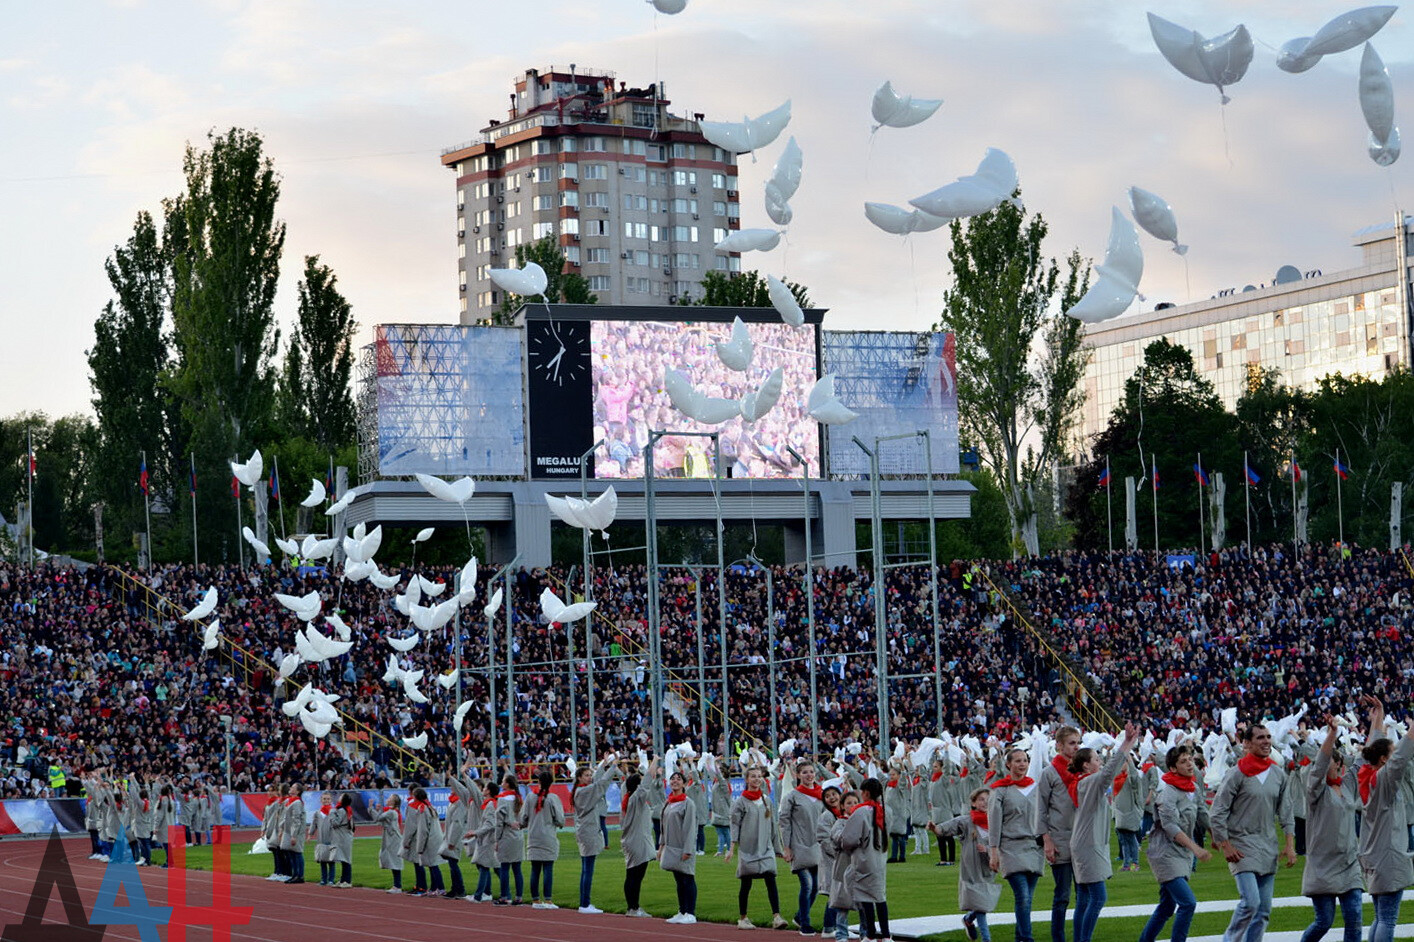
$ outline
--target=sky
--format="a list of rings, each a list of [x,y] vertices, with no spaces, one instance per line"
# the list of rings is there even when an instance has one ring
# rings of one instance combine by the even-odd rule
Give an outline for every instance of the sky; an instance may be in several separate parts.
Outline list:
[[[1210,37],[1245,22],[1256,41],[1256,59],[1223,108],[1216,90],[1180,75],[1154,49],[1142,5],[1114,0],[690,0],[684,13],[669,18],[639,0],[488,2],[316,0],[93,0],[80,4],[10,4],[0,51],[0,416],[36,409],[54,415],[91,411],[86,359],[95,319],[111,295],[103,262],[130,234],[135,215],[180,192],[183,149],[233,125],[259,130],[282,181],[279,214],[288,227],[277,315],[290,324],[303,257],[314,253],[334,269],[360,323],[360,344],[380,322],[456,322],[458,294],[454,176],[438,162],[441,150],[472,138],[493,118],[503,118],[513,79],[529,67],[609,70],[633,86],[662,81],[673,112],[736,121],[793,100],[792,133],[804,152],[804,174],[787,240],[771,254],[749,254],[742,264],[804,283],[830,328],[923,329],[935,323],[949,280],[946,230],[900,238],[874,229],[862,215],[865,200],[901,204],[973,170],[988,146],[1002,148],[1017,164],[1026,208],[1049,221],[1048,254],[1102,258],[1113,204],[1125,209],[1130,184],[1155,191],[1174,207],[1186,259],[1146,236],[1145,302],[1201,300],[1226,288],[1268,282],[1283,263],[1330,272],[1360,263],[1350,236],[1360,227],[1393,221],[1398,200],[1411,197],[1411,155],[1386,171],[1369,161],[1357,90],[1360,49],[1327,58],[1307,73],[1292,76],[1275,68],[1275,49],[1348,8],[1335,3],[1156,0],[1149,10]],[[920,126],[869,133],[871,94],[886,79],[900,92],[945,100],[938,114]],[[1398,125],[1414,54],[1408,13],[1400,12],[1374,40],[1394,79]],[[770,225],[758,197],[784,140],[740,161],[744,226]]]

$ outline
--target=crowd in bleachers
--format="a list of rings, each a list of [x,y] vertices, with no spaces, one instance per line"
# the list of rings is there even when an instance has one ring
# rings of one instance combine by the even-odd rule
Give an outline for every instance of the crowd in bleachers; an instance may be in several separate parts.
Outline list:
[[[8,798],[40,791],[23,772],[36,759],[79,771],[121,763],[139,774],[224,783],[228,716],[232,788],[245,791],[292,779],[334,787],[392,785],[408,773],[390,743],[426,731],[430,744],[420,755],[437,770],[453,766],[455,694],[431,682],[454,667],[454,628],[425,635],[401,663],[426,672],[422,706],[382,679],[391,652],[384,638],[413,630],[392,603],[394,592],[291,569],[171,566],[136,575],[155,595],[110,569],[20,568],[0,563],[0,714],[6,721],[0,784]],[[937,715],[951,732],[1002,736],[1060,716],[1074,690],[997,590],[1002,590],[1119,714],[1154,725],[1213,722],[1220,707],[1276,716],[1307,700],[1314,711],[1351,709],[1362,691],[1406,703],[1414,675],[1409,635],[1411,573],[1400,553],[1285,547],[1225,551],[1178,568],[1144,554],[1069,554],[989,565],[990,581],[960,562],[941,567],[938,594],[942,705],[935,700],[932,602],[926,567],[889,570],[885,601],[892,734],[914,739],[935,733]],[[810,649],[802,571],[773,566],[768,606],[766,570],[732,566],[726,574],[726,656],[733,739],[810,739],[810,667],[816,667],[821,749],[877,738],[874,583],[868,570],[815,570],[815,649]],[[638,566],[599,566],[592,577],[599,608],[588,624],[546,625],[538,615],[541,589],[579,596],[558,570],[513,573],[514,743],[518,761],[588,755],[591,734],[601,750],[647,745],[651,728],[644,570]],[[698,651],[703,651],[708,739],[720,740],[720,656],[716,571],[666,570],[660,593],[669,742],[701,741]],[[497,737],[505,754],[508,717],[505,626],[499,611],[488,637],[486,584],[462,614],[463,697],[474,702],[461,733],[468,756],[489,758],[492,737],[488,664],[495,661]],[[313,589],[353,628],[354,651],[321,666],[305,665],[282,687],[268,667],[292,650],[299,621],[272,599],[275,591],[299,596]],[[305,681],[343,698],[339,706],[376,733],[371,739],[314,741],[278,708]],[[177,617],[214,584],[225,651],[202,653],[198,629]],[[590,723],[586,647],[593,648],[594,715]],[[158,595],[173,601],[158,614],[147,602]],[[451,572],[421,569],[425,577],[450,581]],[[778,703],[768,699],[773,669]]]

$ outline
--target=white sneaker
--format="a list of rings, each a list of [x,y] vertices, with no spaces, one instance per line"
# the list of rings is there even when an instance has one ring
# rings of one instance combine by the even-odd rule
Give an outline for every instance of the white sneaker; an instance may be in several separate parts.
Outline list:
[[[349,882],[340,882],[334,885],[339,888],[352,888],[352,884]]]
[[[678,913],[668,918],[664,921],[669,924],[681,924],[683,913]]]
[[[695,915],[691,914],[682,914],[678,924],[689,925],[696,924],[697,921]]]
[[[391,887],[386,890],[386,893],[391,894],[401,894],[402,890],[397,887]]]
[[[651,914],[650,914],[641,908],[638,908],[627,911],[626,915],[630,917],[641,918],[651,918]]]
[[[578,908],[578,913],[583,914],[591,915],[598,914],[602,914],[603,910],[600,909],[591,904],[591,905]]]
[[[740,930],[753,930],[756,928],[752,922],[747,918],[740,918],[737,924],[737,928]]]
[[[541,908],[547,910],[557,910],[559,909],[558,905],[552,902],[546,901],[541,903]]]
[[[545,904],[541,902],[537,901],[531,904],[531,908],[537,910],[541,910],[546,908]]]
[[[696,856],[703,856],[705,855],[705,851],[701,850],[696,851]]]
[[[101,862],[109,863],[111,859],[109,855],[104,855],[100,854],[96,859]]]

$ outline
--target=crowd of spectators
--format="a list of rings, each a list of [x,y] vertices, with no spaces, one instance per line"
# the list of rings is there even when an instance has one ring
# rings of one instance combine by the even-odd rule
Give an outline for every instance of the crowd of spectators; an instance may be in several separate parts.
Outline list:
[[[305,569],[170,566],[128,576],[103,567],[23,569],[0,563],[0,713],[5,719],[3,795],[27,798],[43,789],[23,774],[26,757],[61,764],[71,775],[100,766],[254,791],[278,780],[357,788],[438,777],[401,763],[397,740],[427,731],[429,745],[419,756],[437,771],[454,765],[456,693],[432,682],[456,664],[457,628],[427,634],[399,662],[425,672],[421,706],[383,678],[392,650],[384,639],[415,631],[393,605],[393,593]],[[1161,729],[1173,724],[1212,725],[1220,708],[1235,705],[1246,715],[1281,715],[1304,700],[1316,711],[1350,709],[1362,691],[1396,704],[1408,700],[1414,683],[1410,572],[1400,553],[1273,548],[1218,553],[1178,568],[1144,555],[1070,553],[988,566],[991,582],[958,561],[940,569],[936,633],[927,567],[889,569],[885,589],[889,721],[893,735],[912,739],[947,731],[1001,737],[1063,715],[1074,688],[1011,608],[1015,604],[1116,713]],[[811,665],[822,749],[878,738],[874,580],[867,569],[814,571],[815,645],[810,645],[803,571],[798,568],[733,566],[726,573],[725,637],[719,629],[716,570],[665,569],[660,589],[667,741],[694,743],[716,749],[721,740],[721,664],[725,653],[732,740],[811,739]],[[462,746],[473,760],[492,761],[492,715],[500,757],[512,733],[517,761],[540,762],[576,755],[648,746],[651,729],[645,575],[641,566],[602,566],[591,576],[598,610],[587,623],[547,626],[539,616],[539,593],[582,594],[579,579],[567,590],[560,571],[526,570],[511,574],[512,626],[481,611],[492,588],[484,583],[460,619],[461,696],[473,704],[461,730]],[[290,683],[277,686],[269,666],[291,651],[300,623],[271,596],[317,591],[353,630],[354,650],[332,662],[302,666]],[[317,743],[278,708],[306,681],[343,698],[338,705],[374,733],[367,741],[337,734]],[[199,628],[177,617],[210,586],[218,588],[223,651],[203,653]],[[450,581],[452,572],[423,569],[427,579]]]

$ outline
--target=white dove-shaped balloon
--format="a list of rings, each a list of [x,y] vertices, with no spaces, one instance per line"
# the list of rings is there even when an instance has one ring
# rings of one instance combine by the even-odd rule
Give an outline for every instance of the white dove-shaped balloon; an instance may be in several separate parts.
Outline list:
[[[1138,285],[1143,273],[1143,255],[1134,226],[1116,208],[1112,208],[1112,223],[1104,262],[1094,268],[1096,278],[1084,295],[1066,314],[1085,323],[1098,323],[1118,316],[1128,309],[1138,294]]]
[[[475,601],[477,594],[478,562],[474,555],[463,567],[459,575],[458,582],[460,589],[456,597],[459,606],[466,606]]]
[[[473,705],[474,701],[469,700],[462,703],[455,711],[453,717],[453,725],[456,732],[460,733],[466,716]]]
[[[715,343],[715,350],[720,361],[731,370],[741,372],[748,369],[753,358],[754,344],[748,330],[740,317],[736,317],[733,322],[729,340]]]
[[[791,103],[788,99],[783,105],[754,118],[747,118],[740,122],[699,122],[700,132],[713,144],[725,150],[737,153],[746,153],[768,145],[776,139],[789,123],[791,116]]]
[[[1016,168],[1010,157],[999,149],[989,148],[974,174],[964,176],[929,193],[909,201],[912,206],[935,217],[962,218],[988,212],[1010,199],[1018,184]]]
[[[609,486],[604,492],[591,501],[570,497],[559,497],[545,494],[547,505],[554,515],[567,524],[582,529],[604,531],[612,524],[617,512],[617,495],[613,487]]]
[[[483,614],[489,619],[494,618],[501,605],[503,594],[503,589],[499,586],[492,595],[488,603],[483,609]]]
[[[341,616],[335,612],[331,612],[325,615],[325,622],[334,628],[340,640],[345,641],[351,640],[351,629],[343,620]]]
[[[396,652],[405,653],[417,645],[421,636],[418,632],[402,638],[387,636],[386,641]]]
[[[329,516],[335,516],[343,512],[359,497],[371,489],[373,485],[363,485],[348,489],[344,495],[323,512]]]
[[[325,487],[323,483],[317,479],[313,479],[311,491],[307,497],[300,502],[300,506],[311,508],[325,501],[327,495]]]
[[[900,95],[895,92],[890,81],[886,81],[874,94],[871,105],[871,113],[877,125],[874,130],[884,127],[904,128],[918,124],[932,116],[942,104],[943,100],[916,99],[909,95]]]
[[[1388,142],[1394,129],[1394,111],[1393,88],[1389,74],[1381,58],[1372,44],[1366,43],[1362,57],[1359,78],[1359,101],[1372,140],[1382,144]]]
[[[422,671],[412,672],[405,671],[402,676],[402,681],[404,692],[407,698],[413,702],[421,704],[428,702],[428,698],[420,692],[417,686],[417,682],[421,678]]]
[[[906,235],[910,233],[932,231],[949,224],[951,220],[945,217],[937,217],[917,209],[909,210],[889,204],[865,202],[865,214],[869,221],[882,230],[891,234]]]
[[[299,713],[299,719],[306,730],[317,739],[321,739],[328,735],[332,728],[331,724],[320,723],[307,711],[301,710]]]
[[[283,657],[279,665],[278,676],[282,679],[292,676],[295,671],[303,661],[302,657],[297,653],[291,653]]]
[[[804,313],[790,288],[781,280],[767,274],[767,286],[768,296],[775,310],[781,315],[783,322],[793,327],[801,327],[805,321]]]
[[[396,654],[389,655],[386,671],[382,677],[383,682],[388,683],[400,683],[404,672],[398,663]]]
[[[394,606],[402,614],[411,618],[411,609],[420,601],[422,593],[421,585],[418,576],[410,578],[405,592],[394,597]]]
[[[547,623],[554,624],[567,624],[575,622],[585,617],[597,608],[597,602],[584,602],[566,605],[551,589],[547,588],[542,591],[539,601],[542,613]]]
[[[425,578],[419,574],[416,578],[420,586],[421,593],[428,598],[433,598],[441,595],[447,589],[447,583],[443,582],[434,582]]]
[[[207,651],[214,650],[219,646],[220,640],[220,627],[219,620],[210,622],[206,627],[203,634],[203,649]]]
[[[425,731],[415,736],[402,738],[403,745],[410,749],[417,750],[421,750],[426,747],[428,740],[428,733]]]
[[[1220,93],[1221,102],[1226,105],[1230,100],[1225,91],[1226,87],[1236,84],[1244,75],[1253,58],[1254,48],[1252,39],[1245,26],[1240,25],[1224,34],[1206,39],[1197,32],[1148,13],[1148,20],[1155,45],[1166,60],[1181,73],[1197,82],[1214,85]]]
[[[777,404],[783,389],[783,367],[775,367],[757,390],[748,393],[740,400],[739,411],[744,421],[749,424],[765,416]]]
[[[257,448],[245,463],[229,462],[234,477],[242,484],[248,487],[254,487],[257,481],[261,479],[263,471],[263,460],[260,452]]]
[[[435,532],[435,527],[427,527],[418,532],[411,542],[415,544],[416,543],[424,542],[432,537]]]
[[[683,11],[687,4],[687,0],[647,0],[657,11],[666,15],[675,15]]]
[[[1187,254],[1188,246],[1179,243],[1176,218],[1170,205],[1159,195],[1132,185],[1129,190],[1131,212],[1136,222],[1148,233],[1158,239],[1173,243],[1175,254],[1183,255]]]
[[[793,135],[787,142],[773,169],[769,182],[773,185],[783,199],[788,200],[794,196],[798,189],[802,178],[803,162],[803,154]]]
[[[439,674],[436,678],[437,684],[443,688],[449,690],[456,685],[459,674],[455,669],[446,674]]]
[[[267,560],[271,558],[271,553],[268,545],[258,539],[250,527],[247,526],[242,528],[242,536],[246,541],[255,551],[260,560]]]
[[[322,599],[318,591],[312,591],[303,596],[299,597],[278,593],[273,594],[276,601],[304,621],[310,621],[318,615],[322,607]]]
[[[370,561],[371,571],[368,577],[369,581],[381,590],[388,590],[394,588],[400,581],[400,575],[395,573],[386,574],[382,573],[374,562]]]
[[[203,619],[212,613],[217,606],[219,598],[216,587],[210,587],[204,594],[200,602],[182,616],[184,620],[195,621]]]
[[[1304,58],[1319,57],[1349,50],[1367,41],[1385,25],[1397,10],[1397,5],[1365,7],[1350,11],[1334,18],[1321,27],[1306,45],[1301,54]]]
[[[298,541],[278,538],[275,538],[275,543],[285,556],[299,556],[301,547]]]
[[[730,233],[715,245],[715,251],[725,253],[741,253],[753,251],[770,251],[779,245],[781,233],[777,230],[761,228],[746,228]]]
[[[834,375],[826,374],[813,385],[807,399],[806,409],[809,415],[817,421],[827,425],[846,424],[859,416],[849,409],[837,398],[834,389]]]
[[[449,483],[439,478],[417,472],[415,476],[420,485],[431,495],[441,500],[451,503],[464,503],[474,494],[475,482],[471,477],[465,477]]]
[[[488,275],[496,286],[511,294],[526,296],[543,296],[547,288],[548,282],[547,274],[541,266],[534,262],[527,262],[523,267],[502,269],[492,268],[488,270]]]

